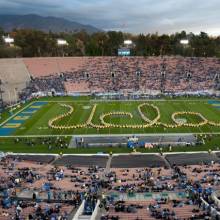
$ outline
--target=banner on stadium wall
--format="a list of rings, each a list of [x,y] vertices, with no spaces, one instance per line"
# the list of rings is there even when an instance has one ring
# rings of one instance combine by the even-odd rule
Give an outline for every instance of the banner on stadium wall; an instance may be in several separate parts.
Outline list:
[[[154,147],[152,143],[145,143],[145,147],[144,145],[145,149],[152,149]]]
[[[202,90],[198,91],[194,91],[182,92],[168,92],[164,94],[169,94],[167,95],[171,94],[172,96],[172,94],[181,96],[184,95],[204,95],[202,96],[211,95],[215,95],[216,93],[215,91],[211,90]]]
[[[70,96],[76,97],[83,96],[89,96],[92,94],[89,92],[67,92],[67,95]]]
[[[48,95],[48,93],[46,92],[40,92],[42,91],[36,93],[32,93],[32,97],[44,97]]]
[[[191,95],[199,95],[203,96],[216,95],[220,95],[220,92],[212,90],[199,90],[201,91],[187,92],[166,92],[165,95],[174,95],[178,96]],[[129,95],[133,96],[137,95],[142,96],[146,95],[155,96],[161,95],[161,92],[156,90],[145,90],[147,91],[131,92],[131,91],[126,94]],[[79,92],[70,92],[66,93],[62,92],[55,92],[55,95],[60,96],[67,96],[65,95],[77,97],[82,96],[90,96],[92,93],[88,92],[83,93]],[[97,93],[93,93],[95,96],[106,96],[108,97],[121,96],[125,95],[125,90],[124,92],[120,91],[122,92],[115,92],[105,93],[101,92]],[[46,92],[38,91],[40,92],[32,93],[31,97],[40,97],[51,96],[52,94],[52,92]]]

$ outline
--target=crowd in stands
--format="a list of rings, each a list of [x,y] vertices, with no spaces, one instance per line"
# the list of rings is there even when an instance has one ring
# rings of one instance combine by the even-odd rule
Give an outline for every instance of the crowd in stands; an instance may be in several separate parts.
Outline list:
[[[15,157],[8,157],[2,159],[0,163],[0,201],[1,205],[0,210],[0,219],[63,219],[61,220],[69,219],[69,216],[74,209],[78,208],[82,200],[86,199],[87,203],[91,202],[91,204],[87,205],[86,213],[92,205],[93,208],[96,201],[96,194],[97,190],[96,179],[98,183],[99,175],[99,168],[95,167],[88,168],[62,167],[57,167],[46,163],[32,162],[19,159]]]
[[[143,168],[139,169],[135,168],[131,169],[121,169],[115,168],[107,175],[109,184],[108,187],[108,191],[112,192],[118,192],[119,197],[118,201],[114,201],[111,196],[107,197],[105,202],[103,204],[106,214],[102,216],[102,220],[113,219],[115,220],[120,219],[194,219],[219,219],[220,216],[216,214],[219,208],[214,202],[211,197],[212,192],[220,189],[220,181],[219,174],[220,164],[212,162],[211,164],[189,165],[180,166],[174,165],[170,168],[165,167],[159,168]],[[171,197],[167,197],[167,193],[173,193],[178,191],[180,195],[184,195],[184,191],[186,196],[181,198]],[[143,197],[138,201],[135,195],[139,194],[142,193]],[[162,193],[160,197],[153,198],[153,193]],[[211,207],[215,207],[215,212],[211,214]],[[124,201],[124,196],[126,192],[128,201]],[[203,203],[202,199],[204,199],[207,203]]]
[[[165,190],[168,191],[173,191],[175,187],[175,179],[176,178],[171,175],[171,171],[170,169],[160,168],[155,168],[135,169],[132,168],[128,169],[123,169],[121,170],[117,169],[113,169],[108,175],[109,181],[109,185],[110,185],[108,189],[114,190],[120,192],[134,193],[135,192],[139,193],[150,192],[156,192]]]
[[[28,69],[32,77],[32,79],[23,93],[23,98],[27,97],[36,92],[49,92],[54,91],[58,93],[100,93],[107,92],[105,93],[119,92],[125,94],[131,92],[136,92],[149,93],[149,91],[161,91],[169,93],[179,93],[187,91],[192,92],[200,92],[209,91],[215,89],[219,89],[220,60],[216,58],[203,58],[163,57],[86,57],[82,58],[68,58],[68,64],[64,57],[58,61],[54,58],[53,62],[51,63],[52,58],[47,58],[43,61],[38,59],[29,59],[28,64]]]
[[[0,219],[4,220],[17,219],[45,219],[62,220],[71,219],[83,200],[85,201],[83,215],[91,215],[95,209],[98,199],[102,202],[99,204],[100,212],[100,219],[105,220],[109,219],[114,220],[119,220],[127,219],[138,220],[169,219],[171,220],[184,219],[220,219],[217,213],[219,208],[212,199],[211,194],[220,189],[220,164],[214,161],[210,164],[188,165],[175,165],[163,167],[121,168],[111,168],[107,170],[105,168],[94,165],[90,166],[81,166],[74,155],[71,166],[71,156],[66,158],[70,160],[67,166],[63,159],[64,164],[58,163],[66,156],[53,157],[52,160],[49,156],[21,156],[9,155],[2,158],[0,162]],[[86,160],[95,162],[92,158]]]

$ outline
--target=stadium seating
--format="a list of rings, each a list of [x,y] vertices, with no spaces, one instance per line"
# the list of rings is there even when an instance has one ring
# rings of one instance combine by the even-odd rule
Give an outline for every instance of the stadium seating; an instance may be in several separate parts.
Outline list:
[[[113,157],[112,162],[111,164],[112,168],[123,168],[142,167],[158,167],[165,166],[165,162],[164,161],[160,156],[154,155],[131,155],[133,156],[125,155],[126,156],[121,155],[119,156],[117,156]]]
[[[56,57],[54,58],[24,58],[23,61],[29,71],[34,78],[36,77],[38,78],[44,76],[49,76],[55,74],[59,74],[65,72],[72,72],[77,71],[82,67],[84,60],[84,58],[77,57],[71,58],[72,57],[68,58]]]
[[[16,87],[16,93],[20,93],[23,89],[23,99],[30,97],[32,93],[43,92],[47,93],[53,91],[64,94],[96,92],[98,93],[107,92],[120,92],[125,94],[131,92],[138,92],[151,94],[163,92],[171,93],[194,92],[208,92],[212,93],[219,89],[218,77],[220,68],[220,60],[216,58],[198,58],[190,57],[186,58],[180,57],[63,57],[56,58],[35,58],[13,59],[2,59],[0,63],[1,76],[4,90],[10,91],[11,95],[11,100],[16,101],[13,92]],[[9,102],[9,95],[5,91],[4,99]],[[30,75],[32,80],[30,81]]]
[[[113,165],[108,172],[105,168],[108,156],[59,156],[55,157],[48,155],[44,156],[36,155],[7,155],[0,162],[0,220],[19,219],[51,219],[52,217],[56,219],[73,219],[73,215],[84,198],[85,204],[83,212],[85,216],[93,212],[97,199],[101,200],[99,208],[99,215],[101,220],[114,219],[141,219],[145,220],[162,219],[210,219],[211,215],[214,216],[210,208],[218,210],[210,196],[212,192],[220,190],[219,168],[219,163],[211,161],[206,164],[188,165],[180,165],[169,167],[164,166],[159,156],[155,155],[146,155],[140,156],[140,163],[137,159],[137,155],[117,156],[113,156],[112,161]],[[171,159],[178,161],[179,157],[175,155]],[[204,205],[202,201],[206,201],[210,206]],[[197,157],[202,156],[198,153]],[[100,164],[104,168],[99,167]],[[116,157],[117,163],[114,160]]]
[[[108,157],[102,156],[74,156],[68,155],[70,156],[64,156],[61,158],[55,161],[56,166],[57,165],[60,165],[65,166],[63,165],[70,166],[86,166],[84,167],[92,166],[96,166],[103,167],[103,169],[106,165]]]
[[[169,162],[170,164],[175,165],[188,165],[205,164],[213,162],[211,161],[215,162],[219,162],[220,160],[220,159],[215,156],[217,155],[206,153],[199,153],[191,154],[193,153],[189,153],[187,154],[175,154],[167,155],[166,158]]]

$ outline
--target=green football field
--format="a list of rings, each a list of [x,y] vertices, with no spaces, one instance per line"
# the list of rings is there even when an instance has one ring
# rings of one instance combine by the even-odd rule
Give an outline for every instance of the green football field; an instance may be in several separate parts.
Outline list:
[[[220,133],[220,125],[212,125],[208,122],[220,123],[220,101],[210,101],[206,99],[202,99],[158,100],[134,101],[105,101],[89,99],[74,99],[69,97],[63,98],[54,98],[43,99],[44,102],[42,106],[38,107],[38,101],[34,101],[20,110],[3,123],[1,124],[0,129],[14,128],[10,135],[11,136],[48,135],[100,134],[116,134],[171,133]],[[57,127],[61,127],[60,129],[56,128],[51,128],[48,124],[51,119],[57,119],[52,123]],[[173,113],[182,113],[175,116],[176,121],[181,124],[175,128],[176,123],[172,118]],[[114,126],[105,126],[99,117],[104,115],[104,122]],[[157,108],[160,116],[158,120],[149,126],[145,126],[154,121],[158,116],[158,112],[154,109]],[[83,124],[83,128],[75,128],[67,129],[68,126],[77,126]],[[146,104],[141,107],[142,117],[137,107],[142,104]],[[203,125],[196,127],[198,124],[203,122],[204,120],[208,121]],[[30,108],[34,109],[33,114],[28,115]],[[73,111],[65,116],[64,114],[70,112],[71,107]],[[143,116],[149,120],[147,123],[143,118]],[[63,115],[63,118],[55,118]],[[192,112],[196,114],[187,114]],[[89,117],[91,120],[88,124]],[[18,120],[23,120],[22,123]],[[10,122],[11,119],[15,121]]]

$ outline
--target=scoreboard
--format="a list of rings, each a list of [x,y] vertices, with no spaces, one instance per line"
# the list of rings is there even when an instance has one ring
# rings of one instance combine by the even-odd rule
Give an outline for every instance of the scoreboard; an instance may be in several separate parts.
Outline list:
[[[122,49],[118,49],[118,56],[130,56],[131,54],[131,52],[129,48],[120,48]]]

